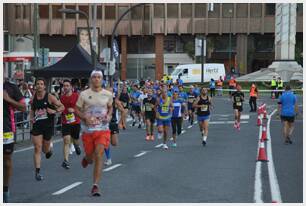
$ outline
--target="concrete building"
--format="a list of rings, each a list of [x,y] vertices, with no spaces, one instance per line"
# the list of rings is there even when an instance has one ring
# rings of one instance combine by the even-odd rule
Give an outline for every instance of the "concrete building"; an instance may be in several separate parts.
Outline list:
[[[170,73],[176,65],[196,62],[193,57],[195,37],[199,35],[205,35],[207,40],[207,51],[206,62],[224,63],[228,72],[230,71],[229,62],[242,74],[253,72],[263,67],[267,67],[274,61],[275,4],[269,3],[214,3],[212,11],[207,8],[211,5],[204,3],[187,3],[173,4],[164,4],[149,4],[136,8],[127,15],[120,23],[117,30],[117,35],[120,51],[120,73],[122,79],[137,79],[149,77],[160,79],[163,73]],[[83,16],[62,14],[57,11],[61,8],[68,8],[81,10],[92,16],[91,4],[39,4],[39,15],[40,47],[49,48],[51,52],[67,52],[77,41],[77,28],[86,26],[86,20]],[[31,39],[33,35],[33,15],[34,4],[4,4],[4,17],[5,47],[6,53],[33,51]],[[110,45],[110,37],[114,24],[121,14],[133,4],[107,4],[98,4],[97,11],[97,26],[99,30],[99,46],[100,52]],[[297,45],[302,45],[303,37],[303,11],[302,4],[297,4],[296,39]],[[25,35],[28,39],[20,40]],[[228,43],[230,34],[232,42]],[[12,60],[8,60],[8,64],[12,64]]]

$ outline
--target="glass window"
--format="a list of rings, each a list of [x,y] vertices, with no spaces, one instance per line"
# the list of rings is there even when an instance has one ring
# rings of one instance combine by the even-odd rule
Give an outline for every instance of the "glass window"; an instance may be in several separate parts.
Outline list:
[[[87,5],[79,5],[79,10],[85,12],[88,16],[89,14],[89,6]],[[79,19],[86,19],[86,17],[84,15],[80,14],[79,15]]]
[[[222,13],[222,17],[227,18],[229,18],[233,17],[234,10],[234,6],[233,4],[225,3],[226,4],[222,4],[222,11],[223,9]]]
[[[167,3],[167,17],[170,18],[178,18],[178,4],[173,4],[169,3],[168,5]]]
[[[114,6],[105,6],[105,19],[116,19],[116,7]]]
[[[303,4],[302,3],[298,3],[297,6],[297,14],[298,16],[302,16],[303,14]]]
[[[250,16],[253,17],[261,17],[262,15],[261,16],[262,10],[262,4],[253,3],[251,4],[250,5]]]
[[[39,5],[39,15],[41,19],[48,19],[49,17],[49,6],[47,5]]]
[[[274,16],[275,14],[275,8],[276,4],[274,3],[268,3],[264,6],[267,6],[265,8],[265,12],[266,16]]]
[[[103,11],[102,10],[102,6],[98,5],[100,6],[97,6],[97,19],[102,19]]]
[[[154,17],[157,18],[164,18],[164,12],[165,14],[164,9],[164,4],[154,4]]]
[[[219,18],[220,14],[220,4],[216,3],[214,3],[213,10],[214,11],[209,11],[208,13],[208,17],[211,18]]]
[[[192,16],[192,4],[181,4],[181,17],[184,18],[191,18]]]
[[[142,18],[143,7],[141,6],[137,6],[139,7],[135,7],[135,8],[131,10],[131,18],[135,20],[143,19]]]
[[[118,18],[120,18],[120,17],[125,11],[129,9],[129,7],[127,6],[119,6],[118,9]],[[122,20],[126,20],[129,19],[129,13],[125,15]]]
[[[24,5],[23,8],[23,18],[26,19],[28,18],[30,11],[30,5]]]
[[[66,14],[66,19],[75,19],[76,18],[76,14]],[[66,10],[67,9],[71,9],[75,10],[76,8],[76,6],[74,5],[65,5]],[[82,17],[80,17],[84,15],[79,15],[79,18],[83,18]]]
[[[21,5],[15,5],[15,19],[21,19]]]
[[[170,35],[168,35],[164,37],[164,52],[167,53],[175,53],[176,51],[176,36]]]
[[[62,5],[52,5],[52,17],[56,19],[58,19],[62,18],[62,12],[61,14],[58,10],[62,8]]]
[[[195,4],[195,18],[205,18],[206,16],[206,9],[207,11],[206,7],[206,4],[202,3],[203,4]]]
[[[150,6],[148,5],[146,5],[144,9],[144,18],[145,20],[149,20],[150,18]]]
[[[243,3],[239,3],[237,4],[236,5],[236,16],[239,18],[248,17],[248,4]]]

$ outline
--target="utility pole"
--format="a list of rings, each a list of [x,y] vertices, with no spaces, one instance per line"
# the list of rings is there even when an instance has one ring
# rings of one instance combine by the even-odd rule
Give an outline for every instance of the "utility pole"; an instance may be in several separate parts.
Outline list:
[[[34,52],[34,69],[38,69],[38,56],[37,54],[40,46],[39,45],[40,40],[39,35],[39,29],[38,25],[39,21],[39,8],[37,3],[35,3],[34,6],[34,14],[33,12],[34,18],[33,17],[34,23],[34,32],[33,30],[34,36],[33,46]]]
[[[93,4],[93,10],[92,14],[93,14],[92,20],[93,34],[93,46],[94,52],[98,51],[98,45],[97,32],[96,28],[97,14],[97,4],[95,4],[97,3]],[[97,59],[96,54],[94,60],[94,65],[96,65]]]
[[[231,72],[231,58],[232,54],[231,53],[232,49],[231,46],[232,48],[231,42],[232,44],[231,33],[231,28],[232,14],[232,9],[229,10],[230,16],[230,26],[229,31],[230,29],[229,34],[229,59],[228,57],[229,63],[229,69]]]

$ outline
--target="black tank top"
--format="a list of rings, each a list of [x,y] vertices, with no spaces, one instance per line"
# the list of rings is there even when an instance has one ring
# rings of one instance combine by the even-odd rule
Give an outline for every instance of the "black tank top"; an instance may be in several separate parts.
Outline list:
[[[129,97],[127,93],[121,93],[119,99],[123,104],[124,109],[125,108],[128,108],[129,106]]]
[[[54,116],[56,115],[52,114],[53,115],[48,114],[47,109],[47,108],[54,109],[55,109],[53,105],[49,104],[48,99],[48,94],[46,91],[44,98],[39,100],[37,98],[37,94],[35,94],[33,99],[32,108],[34,112],[34,117],[35,121],[34,124],[38,124],[44,127],[51,126],[55,125],[54,124]]]
[[[200,95],[200,98],[198,102],[198,105],[201,105],[201,107],[197,109],[197,115],[201,116],[205,116],[210,115],[210,104],[208,95],[206,99],[203,99]]]

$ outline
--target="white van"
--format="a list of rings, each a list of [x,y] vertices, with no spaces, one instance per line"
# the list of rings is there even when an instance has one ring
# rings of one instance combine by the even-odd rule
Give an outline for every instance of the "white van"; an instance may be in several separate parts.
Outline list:
[[[174,83],[179,77],[183,80],[183,83],[197,83],[201,82],[201,64],[187,64],[185,65],[178,65],[171,74]],[[208,82],[213,78],[214,80],[218,80],[221,75],[224,80],[225,74],[225,69],[224,64],[214,63],[206,63],[208,64],[204,64],[204,82]]]

